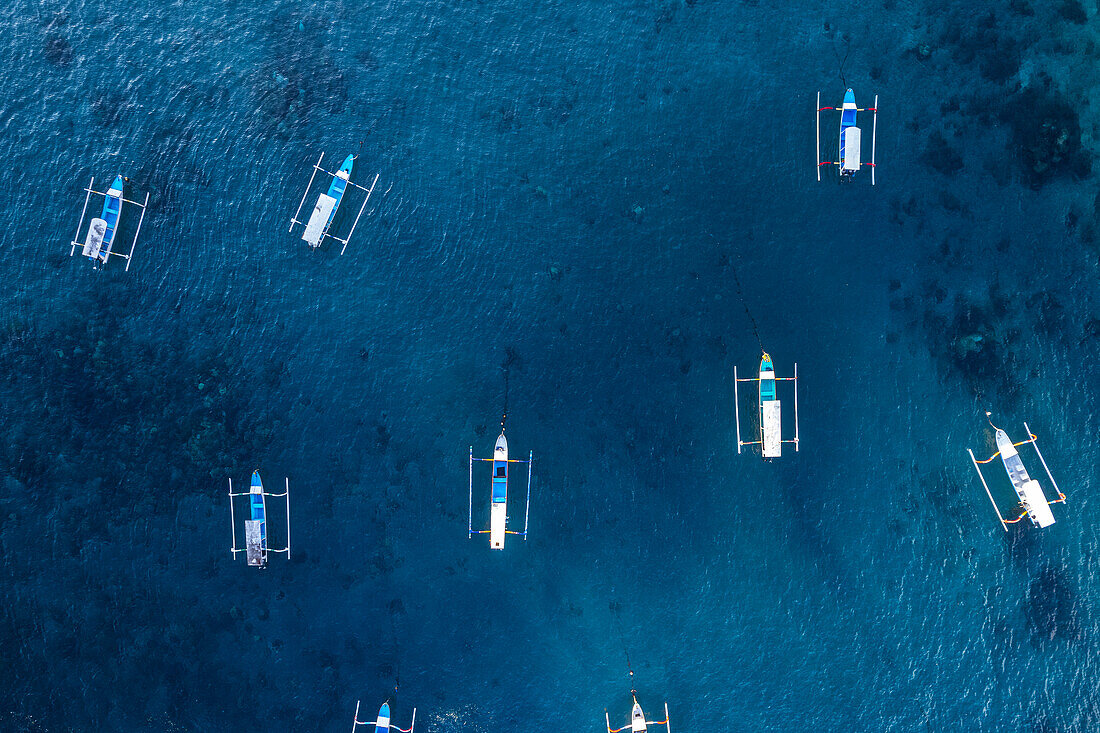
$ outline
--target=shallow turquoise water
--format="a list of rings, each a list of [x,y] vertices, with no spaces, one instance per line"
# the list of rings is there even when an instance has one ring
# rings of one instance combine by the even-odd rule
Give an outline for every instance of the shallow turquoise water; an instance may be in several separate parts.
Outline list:
[[[1089,518],[1096,466],[1097,266],[1090,153],[1091,27],[1049,7],[892,2],[856,11],[841,2],[804,8],[699,1],[650,3],[510,2],[271,3],[260,9],[216,3],[159,4],[149,10],[80,2],[49,11],[21,2],[6,10],[0,150],[10,165],[4,303],[0,556],[6,585],[0,679],[4,730],[344,730],[358,698],[370,712],[398,685],[394,719],[404,725],[414,704],[425,731],[510,730],[569,725],[599,731],[605,707],[623,722],[630,707],[627,654],[650,717],[668,700],[676,730],[1095,730],[1097,535]],[[964,451],[992,451],[984,408],[1017,437],[1028,420],[1069,499],[1048,531],[1000,530]],[[513,452],[536,452],[530,540],[495,554],[463,528],[468,446],[487,455],[504,409]],[[731,370],[753,370],[760,350],[741,298],[782,374],[798,363],[801,452],[770,464],[735,452]],[[880,98],[878,186],[815,181],[812,165],[814,92],[837,103],[845,85]],[[348,251],[312,251],[285,230],[320,150],[332,161],[358,151],[356,182],[382,175]],[[87,179],[104,182],[120,170],[152,198],[132,268],[97,271],[67,254]],[[259,573],[231,559],[225,485],[254,469],[291,480],[294,557]],[[970,334],[984,337],[979,353],[962,349]],[[1054,162],[1037,171],[1030,149]]]

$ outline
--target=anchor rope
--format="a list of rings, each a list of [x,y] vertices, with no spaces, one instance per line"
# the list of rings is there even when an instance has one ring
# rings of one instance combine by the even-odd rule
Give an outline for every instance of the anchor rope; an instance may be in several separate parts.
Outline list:
[[[766,349],[763,346],[756,322],[748,307],[742,292],[741,285],[737,271],[735,266],[730,265],[736,286],[737,293],[745,312],[751,323],[752,330],[762,353],[766,353]]]
[[[762,353],[766,353],[766,349],[763,346],[756,321],[751,312],[744,297],[739,277],[736,266],[731,263],[730,265],[736,289],[736,293],[751,324],[752,330]],[[719,241],[712,233],[706,232],[715,242]]]
[[[400,640],[397,625],[396,614],[391,611],[390,618],[391,629],[396,657],[394,670],[395,678],[394,676],[395,683],[393,689],[393,694],[395,701],[400,683],[400,665],[402,657],[400,650]]]
[[[838,74],[845,89],[849,88],[844,73],[844,68],[847,62],[851,49],[851,39],[846,34],[842,34],[842,38],[845,44],[845,53],[842,60],[835,46],[835,37],[833,40],[833,47],[834,55],[838,62]]]
[[[516,357],[510,348],[506,350],[506,356],[501,365],[504,381],[504,386],[503,407],[501,424],[502,432],[504,431],[506,417],[508,410],[510,379],[510,365]]]
[[[631,684],[631,690],[632,694],[635,692],[633,683],[634,675],[627,646],[625,640],[625,636],[622,629],[618,608],[613,608],[613,621],[615,625],[626,660]]]

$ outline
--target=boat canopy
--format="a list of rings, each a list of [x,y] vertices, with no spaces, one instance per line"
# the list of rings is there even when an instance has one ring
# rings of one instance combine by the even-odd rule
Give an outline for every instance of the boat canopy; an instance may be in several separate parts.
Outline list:
[[[767,458],[780,457],[782,441],[781,434],[781,401],[773,400],[761,402],[761,435],[763,456]]]
[[[246,520],[245,525],[246,559],[249,566],[263,566],[266,562],[266,543],[263,537],[264,521]]]
[[[315,247],[319,246],[338,200],[326,194],[321,194],[302,235],[302,239],[311,246]]]
[[[98,258],[100,254],[107,229],[107,222],[100,218],[92,218],[82,253],[85,256],[92,258]]]
[[[1018,493],[1027,510],[1032,522],[1041,528],[1047,527],[1055,522],[1054,518],[1047,500],[1038,481],[1030,480],[1018,488]]]
[[[843,129],[841,135],[841,168],[843,172],[855,172],[859,170],[861,163],[861,131],[859,127],[851,126]]]

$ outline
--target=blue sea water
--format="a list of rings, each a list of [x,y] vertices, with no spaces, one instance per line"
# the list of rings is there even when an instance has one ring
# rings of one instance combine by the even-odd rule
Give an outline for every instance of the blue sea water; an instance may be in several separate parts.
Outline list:
[[[0,401],[0,729],[7,731],[344,731],[359,698],[368,716],[389,696],[402,726],[415,706],[423,731],[597,730],[627,720],[631,667],[639,698],[653,719],[667,699],[675,730],[1088,731],[1100,728],[1097,532],[1090,498],[1097,482],[1098,290],[1094,150],[1100,136],[1095,5],[1000,2],[763,3],[743,0],[273,2],[13,3],[2,10],[0,157],[7,162]],[[1026,419],[1067,497],[1050,529],[1000,528],[965,454],[994,451],[984,409],[1019,440]],[[488,456],[503,410],[513,453],[536,453],[529,541],[510,538],[503,554],[466,537],[467,449]],[[735,452],[732,369],[754,371],[762,343],[784,374],[799,366],[800,450],[770,464]],[[330,244],[315,253],[286,229],[319,152],[332,164],[357,151],[355,182],[379,184],[344,256]],[[120,170],[151,202],[130,271],[67,257],[88,179],[103,187]],[[815,92],[834,105],[849,85],[863,106],[879,95],[877,186],[815,179],[813,163]],[[270,486],[290,477],[293,555],[260,572],[231,557],[227,478],[242,486],[256,467]],[[349,198],[334,225],[346,233],[357,199]],[[1011,513],[1011,489],[994,481],[994,494]]]

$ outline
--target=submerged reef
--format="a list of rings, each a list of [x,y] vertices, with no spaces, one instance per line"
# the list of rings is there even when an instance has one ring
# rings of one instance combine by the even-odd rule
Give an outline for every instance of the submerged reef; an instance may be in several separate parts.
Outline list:
[[[1081,625],[1078,619],[1076,595],[1067,578],[1065,570],[1051,565],[1046,565],[1030,583],[1025,609],[1025,614],[1036,643],[1057,639],[1068,640],[1080,640],[1082,633]]]
[[[106,282],[95,294],[76,298],[56,323],[11,322],[0,333],[0,398],[19,419],[6,422],[0,455],[0,567],[7,581],[0,619],[0,701],[2,730],[36,729],[19,722],[26,713],[50,711],[48,729],[96,729],[141,729],[149,716],[182,714],[183,708],[218,709],[230,678],[242,671],[209,666],[232,621],[214,605],[195,602],[212,568],[199,564],[165,583],[164,569],[175,562],[188,531],[179,506],[191,498],[199,507],[222,499],[224,476],[262,463],[274,425],[265,415],[249,409],[249,394],[265,385],[254,381],[231,356],[228,340],[213,334],[197,336],[190,328],[146,338],[132,336],[133,297]]]
[[[72,46],[61,30],[68,24],[68,15],[62,12],[55,12],[43,25],[45,33],[43,44],[43,53],[47,61],[59,67],[68,67],[72,63],[74,56]]]
[[[1003,83],[1015,75],[1019,70],[1023,53],[1027,47],[1027,41],[1018,38],[1003,30],[1001,22],[995,13],[989,12],[976,19],[971,18],[966,22],[950,22],[940,37],[938,45],[950,48],[952,59],[957,63],[963,65],[976,64],[983,78],[993,83]]]
[[[962,378],[974,393],[994,396],[1006,403],[1016,398],[1018,386],[1011,377],[1012,356],[1009,344],[1016,335],[1013,330],[998,328],[1008,310],[1009,300],[999,294],[995,286],[990,290],[988,302],[976,302],[960,293],[951,300],[949,313],[934,306],[925,311],[923,318],[925,331],[933,336],[928,342],[932,354],[944,368]]]
[[[1012,132],[1012,145],[1024,179],[1032,188],[1037,188],[1059,176],[1082,178],[1091,172],[1091,157],[1082,147],[1080,125],[1077,112],[1068,102],[1048,90],[1031,87],[1022,91],[1007,102],[1001,110],[1001,119],[1010,125]]]
[[[344,110],[349,96],[348,83],[341,68],[328,50],[330,46],[326,34],[333,24],[333,18],[305,16],[288,25],[283,18],[269,28],[272,55],[256,68],[252,80],[252,90],[263,124],[276,127],[280,133],[288,133],[292,126],[308,120],[312,111],[318,108],[336,115]]]
[[[72,46],[64,36],[58,33],[49,33],[45,38],[43,51],[46,59],[57,66],[66,67],[72,63],[73,57],[73,53]]]
[[[195,349],[190,331],[180,330],[176,340],[139,341],[128,338],[126,325],[116,318],[117,309],[104,302],[106,295],[98,294],[78,310],[86,317],[73,317],[53,328],[25,327],[6,333],[0,348],[0,367],[13,390],[12,399],[23,406],[22,439],[4,441],[4,471],[32,489],[46,488],[65,475],[91,473],[121,492],[146,490],[145,470],[130,476],[131,469],[153,464],[180,483],[198,483],[226,473],[232,467],[255,460],[256,450],[266,441],[265,429],[245,409],[231,356],[219,346]]]
[[[942,70],[965,82],[946,87],[945,96],[962,101],[942,110],[947,129],[967,129],[975,118],[988,127],[999,122],[1009,128],[1008,148],[1016,162],[1023,182],[1036,189],[1060,177],[1082,178],[1091,172],[1092,153],[1083,145],[1078,105],[1073,103],[1075,96],[1088,90],[1073,88],[1080,82],[1063,59],[1076,52],[1070,41],[1047,45],[1038,41],[1050,36],[1050,26],[1081,25],[1087,17],[1079,0],[1066,0],[1058,6],[1033,7],[1024,0],[1013,0],[1005,12],[995,7],[974,18],[971,9],[930,15],[927,37],[917,41],[912,51],[921,61],[936,62],[931,49],[943,49],[956,67],[970,67],[979,73],[981,84],[973,85],[974,77],[946,67]],[[950,176],[968,156],[964,149],[961,155],[946,144],[943,133],[934,130],[928,140],[924,163]],[[1003,175],[995,176],[1003,184]]]

